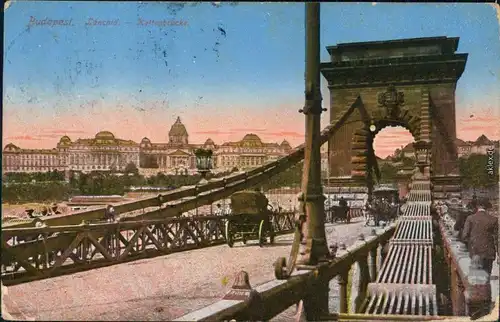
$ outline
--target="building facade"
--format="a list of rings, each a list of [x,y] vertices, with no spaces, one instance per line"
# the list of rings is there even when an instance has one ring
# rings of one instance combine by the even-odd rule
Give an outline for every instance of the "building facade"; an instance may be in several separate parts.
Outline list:
[[[246,134],[241,141],[233,142],[227,142],[217,146],[210,138],[201,144],[193,144],[189,142],[189,136],[185,126],[178,117],[176,121],[172,126],[168,134],[168,143],[154,143],[148,138],[143,138],[140,143],[129,140],[118,139],[110,131],[102,131],[96,134],[94,138],[72,140],[67,136],[63,136],[55,149],[23,149],[11,143],[7,144],[3,150],[2,169],[4,173],[13,172],[44,172],[56,170],[61,171],[69,170],[85,172],[97,171],[124,170],[128,163],[134,163],[142,174],[151,175],[161,172],[167,174],[197,174],[195,150],[200,148],[209,149],[214,152],[213,158],[214,172],[230,171],[235,168],[242,170],[259,166],[288,154],[293,150],[290,145],[285,139],[281,144],[275,143],[264,143],[256,134]]]
[[[467,157],[473,154],[480,154],[484,155],[488,154],[488,151],[495,150],[498,154],[499,145],[499,141],[493,141],[489,139],[484,135],[482,135],[475,141],[469,141],[457,140],[457,143],[456,143],[459,157]]]
[[[467,157],[473,154],[487,155],[488,151],[495,150],[498,154],[499,146],[499,140],[495,141],[488,139],[484,134],[479,137],[474,141],[464,141],[460,139],[456,139],[455,143],[457,150],[458,157]],[[409,158],[415,158],[415,155],[413,147],[413,143],[410,143],[402,149],[403,156]]]

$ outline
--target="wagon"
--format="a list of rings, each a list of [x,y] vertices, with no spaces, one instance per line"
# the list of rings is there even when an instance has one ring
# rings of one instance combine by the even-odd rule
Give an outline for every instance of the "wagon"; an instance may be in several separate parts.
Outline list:
[[[350,219],[349,206],[345,207],[343,207],[338,205],[334,205],[329,208],[328,211],[330,215],[330,222],[333,223],[338,221],[343,222],[350,223]]]
[[[391,206],[387,209],[378,209],[379,213],[380,219],[386,221],[395,220],[400,214],[400,204],[399,193],[398,189],[392,187],[382,186],[374,189],[373,194],[375,198],[380,199],[384,198],[389,201],[393,200],[396,206]]]
[[[248,240],[257,239],[261,247],[266,243],[268,237],[270,244],[274,243],[274,231],[272,223],[272,206],[269,205],[268,200],[264,194],[258,191],[242,191],[236,193],[231,196],[231,202],[232,214],[226,222],[225,229],[225,233],[227,244],[231,247],[233,247],[235,239],[241,238],[245,245]]]

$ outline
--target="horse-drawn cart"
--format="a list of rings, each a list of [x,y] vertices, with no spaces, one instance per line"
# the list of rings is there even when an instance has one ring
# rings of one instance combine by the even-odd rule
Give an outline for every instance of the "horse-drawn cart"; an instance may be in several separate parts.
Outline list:
[[[272,224],[272,207],[263,193],[256,191],[242,191],[233,194],[231,197],[232,216],[227,220],[225,228],[225,233],[227,244],[232,248],[234,244],[234,240],[240,237],[245,245],[248,240],[257,239],[261,247],[266,243],[268,236],[270,244],[274,243],[274,230]]]
[[[341,222],[350,223],[350,215],[349,211],[351,207],[347,206],[334,205],[327,209],[327,215],[330,219],[330,223]]]
[[[374,189],[373,193],[374,201],[368,209],[366,209],[367,213],[366,222],[367,226],[371,222],[377,226],[380,221],[388,222],[395,221],[400,214],[400,206],[399,193],[398,189],[391,187],[381,186]]]

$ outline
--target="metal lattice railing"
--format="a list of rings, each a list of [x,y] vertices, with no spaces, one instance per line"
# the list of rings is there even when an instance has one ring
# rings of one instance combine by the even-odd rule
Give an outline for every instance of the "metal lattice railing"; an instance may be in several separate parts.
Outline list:
[[[106,266],[143,258],[163,255],[174,252],[218,245],[225,243],[224,225],[229,216],[201,216],[195,217],[172,218],[132,222],[108,223],[17,229],[3,229],[2,234],[2,281],[7,285],[61,275]],[[276,234],[291,233],[295,227],[295,213],[291,212],[273,213],[272,223]]]

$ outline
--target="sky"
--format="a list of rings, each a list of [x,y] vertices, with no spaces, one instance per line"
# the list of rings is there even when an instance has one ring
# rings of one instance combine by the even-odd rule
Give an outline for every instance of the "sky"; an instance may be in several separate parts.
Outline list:
[[[38,2],[10,2],[5,13],[3,112],[3,145],[11,142],[23,148],[54,148],[62,135],[69,135],[72,140],[92,137],[101,130],[112,131],[116,137],[139,142],[144,136],[155,142],[167,142],[170,127],[179,115],[186,126],[192,143],[201,143],[210,137],[217,143],[240,140],[246,133],[255,133],[267,142],[280,142],[286,138],[294,147],[304,140],[304,115],[297,112],[304,105],[304,3],[246,3],[234,4],[192,3],[68,2]],[[340,43],[437,36],[460,37],[458,52],[469,53],[468,62],[456,89],[457,137],[466,140],[474,140],[483,133],[491,139],[500,139],[500,75],[500,39],[498,14],[493,6],[485,4],[321,3],[321,61],[329,60],[325,47]],[[378,156],[384,157],[413,139],[403,128],[386,128],[375,137],[375,149]],[[323,107],[329,107],[329,97],[326,82],[322,77]],[[45,19],[62,20],[60,25],[41,25]],[[323,113],[322,127],[329,123],[329,113]]]

